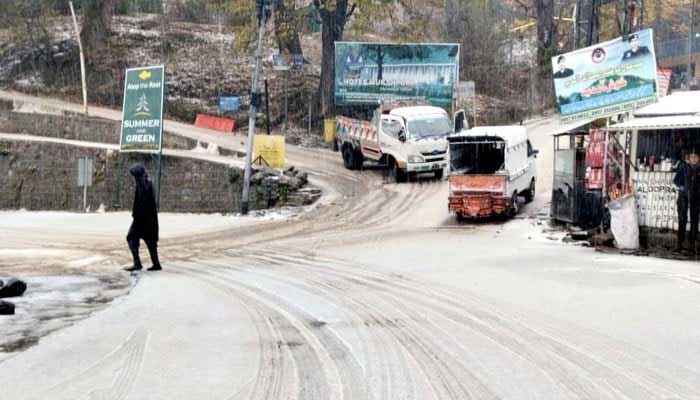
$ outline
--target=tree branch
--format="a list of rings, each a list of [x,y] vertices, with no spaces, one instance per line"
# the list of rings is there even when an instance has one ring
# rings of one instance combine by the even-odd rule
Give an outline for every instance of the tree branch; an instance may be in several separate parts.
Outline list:
[[[350,18],[354,13],[357,7],[357,3],[353,3],[349,12],[347,13],[345,18],[346,20]]]

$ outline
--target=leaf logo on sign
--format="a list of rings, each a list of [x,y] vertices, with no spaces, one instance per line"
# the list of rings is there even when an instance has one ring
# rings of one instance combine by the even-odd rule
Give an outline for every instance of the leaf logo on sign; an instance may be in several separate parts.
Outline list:
[[[150,110],[148,107],[148,103],[145,94],[142,94],[136,107],[136,110],[135,115],[142,116],[151,116]]]
[[[149,79],[152,75],[150,71],[146,70],[143,70],[138,76],[141,80],[145,80]]]

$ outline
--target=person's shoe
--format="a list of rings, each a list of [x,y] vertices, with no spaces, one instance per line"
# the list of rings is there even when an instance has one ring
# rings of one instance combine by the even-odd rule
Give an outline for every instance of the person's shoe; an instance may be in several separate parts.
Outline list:
[[[133,266],[128,268],[124,268],[124,271],[131,272],[133,272],[138,271],[142,269],[142,266],[139,266],[135,265]]]
[[[153,265],[153,266],[147,269],[147,271],[158,271],[162,270],[162,268],[160,264],[156,264],[158,265]]]

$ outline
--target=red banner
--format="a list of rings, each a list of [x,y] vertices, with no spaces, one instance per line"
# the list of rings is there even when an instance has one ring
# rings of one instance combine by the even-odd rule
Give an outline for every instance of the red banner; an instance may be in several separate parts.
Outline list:
[[[236,121],[232,119],[212,116],[203,114],[197,114],[195,124],[195,126],[220,131],[227,132],[231,132],[235,131],[236,127]]]
[[[672,69],[668,68],[657,68],[658,93],[659,97],[663,97],[667,95],[670,84],[672,73]]]

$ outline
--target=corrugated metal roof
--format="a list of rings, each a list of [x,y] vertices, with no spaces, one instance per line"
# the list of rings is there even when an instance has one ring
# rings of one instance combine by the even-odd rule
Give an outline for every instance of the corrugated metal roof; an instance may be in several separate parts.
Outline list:
[[[635,117],[659,116],[682,115],[700,114],[700,91],[677,91],[667,96],[660,98],[658,102],[641,108],[634,112]]]
[[[674,116],[648,117],[636,118],[610,127],[610,130],[614,130],[618,131],[625,130],[652,130],[675,129],[700,128],[700,115],[678,115]]]
[[[558,127],[550,134],[554,136],[564,134],[574,130],[578,128],[591,123],[598,118],[593,118],[595,119],[590,119],[582,120],[566,124],[562,124],[560,123]]]

